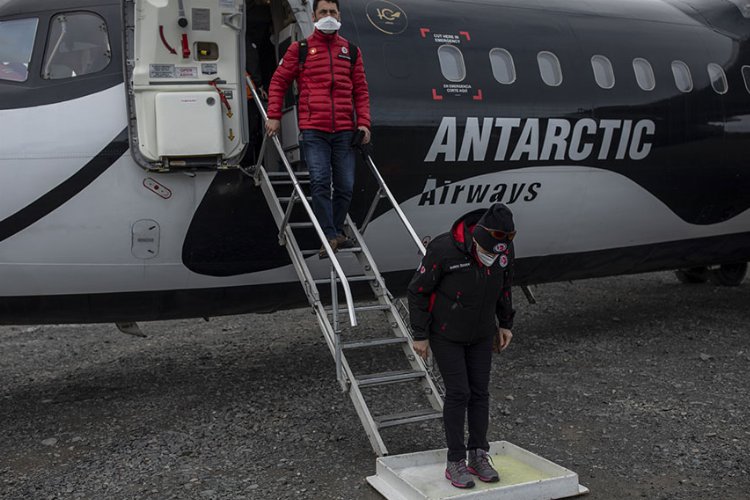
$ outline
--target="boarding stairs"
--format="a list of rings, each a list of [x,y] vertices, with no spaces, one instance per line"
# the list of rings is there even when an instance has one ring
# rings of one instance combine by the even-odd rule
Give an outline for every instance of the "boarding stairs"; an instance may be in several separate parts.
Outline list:
[[[305,186],[309,184],[309,174],[295,171],[286,156],[279,137],[264,137],[256,164],[242,170],[254,179],[257,186],[261,188],[279,230],[279,244],[286,248],[336,365],[336,375],[343,391],[349,394],[374,451],[379,456],[389,455],[381,433],[383,429],[441,418],[443,403],[441,392],[431,376],[432,367],[424,362],[414,350],[403,303],[395,300],[389,291],[363,236],[379,204],[388,200],[423,256],[425,248],[388,188],[370,156],[364,155],[370,169],[379,184],[379,189],[364,220],[359,227],[347,216],[344,230],[356,246],[334,253],[313,213]],[[387,352],[399,351],[404,369],[371,373],[356,373],[347,357],[356,352],[379,349],[386,346],[400,346]],[[359,325],[357,315],[378,310],[384,315],[390,330],[379,338],[362,338],[356,335]],[[391,404],[396,400],[401,408],[420,406],[421,409],[381,414],[373,407],[384,400],[382,390],[388,391],[386,398]],[[262,162],[268,147],[274,147],[283,165],[282,172],[267,171]],[[268,118],[253,82],[248,78],[247,83],[264,122]],[[355,301],[352,286],[359,286],[370,297],[365,301]],[[357,270],[346,275],[341,264],[345,258],[349,267]],[[368,398],[368,390],[381,387],[376,398]],[[321,242],[325,250],[327,261],[318,256]],[[305,232],[315,231],[317,238],[299,237]],[[314,248],[301,248],[300,241],[309,243],[314,240]],[[327,263],[328,273],[321,277],[321,262]],[[418,397],[426,401],[404,401],[407,395]],[[417,384],[416,390],[405,390],[404,384]]]

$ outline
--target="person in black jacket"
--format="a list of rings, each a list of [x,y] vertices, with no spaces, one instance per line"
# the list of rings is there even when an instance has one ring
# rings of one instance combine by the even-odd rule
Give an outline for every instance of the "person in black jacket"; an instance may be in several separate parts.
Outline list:
[[[423,259],[408,288],[409,306],[415,351],[425,359],[431,347],[445,384],[444,424],[448,449],[446,477],[455,487],[474,488],[473,474],[486,483],[499,481],[499,475],[492,465],[488,455],[489,445],[486,435],[489,421],[489,383],[492,353],[504,350],[511,341],[514,314],[511,289],[513,275],[514,249],[512,241],[516,234],[511,211],[504,204],[495,204],[487,210],[478,210],[465,215],[454,224],[451,232],[439,235],[431,242]],[[464,441],[464,424],[468,412],[469,444]],[[468,467],[466,463],[467,448],[469,456]]]

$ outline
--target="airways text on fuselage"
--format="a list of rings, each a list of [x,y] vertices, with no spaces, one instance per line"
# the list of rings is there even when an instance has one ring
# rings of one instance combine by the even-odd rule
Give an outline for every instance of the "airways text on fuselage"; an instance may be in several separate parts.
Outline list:
[[[652,120],[583,119],[541,118],[467,117],[460,137],[457,117],[443,117],[424,162],[483,162],[488,160],[501,161],[559,161],[582,162],[588,160],[643,160],[651,153],[652,145],[648,138],[655,136],[656,126]]]

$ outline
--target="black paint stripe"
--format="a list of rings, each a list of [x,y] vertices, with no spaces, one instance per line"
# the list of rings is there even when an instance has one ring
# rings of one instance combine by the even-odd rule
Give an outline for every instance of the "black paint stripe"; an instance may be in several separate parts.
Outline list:
[[[117,161],[127,150],[129,146],[127,128],[81,169],[72,176],[35,201],[4,220],[0,221],[0,242],[5,240],[25,229],[50,214],[81,192]]]
[[[288,282],[220,288],[40,296],[0,297],[0,325],[83,323],[106,323],[130,321],[150,321],[267,312],[309,305],[299,282]],[[750,258],[750,232],[736,234],[587,252],[517,259],[515,285],[521,285],[657,271],[724,263],[747,262]],[[414,271],[410,270],[385,273],[385,278],[389,289],[395,296],[403,296]],[[367,283],[354,283],[353,290],[356,299],[371,297],[373,293]],[[320,291],[325,301],[329,300],[325,288]],[[263,257],[263,253],[252,253],[250,257]],[[268,239],[276,241],[275,235],[267,234]]]

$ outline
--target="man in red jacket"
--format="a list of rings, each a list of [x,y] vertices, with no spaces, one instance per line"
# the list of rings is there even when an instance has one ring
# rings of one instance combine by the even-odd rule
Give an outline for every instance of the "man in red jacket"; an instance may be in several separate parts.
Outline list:
[[[341,25],[338,0],[314,0],[313,7],[316,30],[306,41],[306,46],[295,43],[290,46],[275,73],[270,84],[267,129],[269,136],[279,132],[284,95],[293,81],[298,80],[299,96],[298,114],[305,158],[310,173],[313,210],[330,244],[333,249],[351,247],[352,243],[343,233],[343,226],[351,203],[355,174],[355,159],[352,141],[357,129],[363,131],[365,144],[370,140],[369,92],[360,51],[337,33]]]

